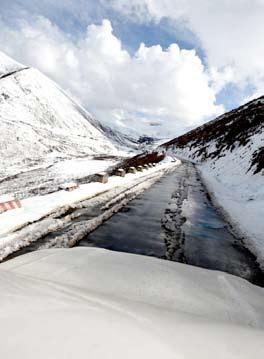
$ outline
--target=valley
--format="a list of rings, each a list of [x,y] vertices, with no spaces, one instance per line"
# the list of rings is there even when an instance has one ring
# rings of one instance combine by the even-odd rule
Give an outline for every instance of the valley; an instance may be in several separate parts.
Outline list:
[[[163,140],[159,136],[160,121],[154,121],[146,111],[143,123],[158,129],[153,137],[148,133],[138,133],[131,125],[125,134],[126,123],[136,123],[135,119],[123,119],[130,114],[112,109],[119,126],[111,128],[100,122],[72,97],[69,88],[65,90],[38,70],[24,66],[0,52],[0,276],[0,353],[3,358],[95,358],[209,358],[234,359],[263,358],[264,226],[263,137],[264,97],[254,100],[176,138],[172,132]],[[132,90],[140,91],[142,103],[145,107],[144,88],[137,85]],[[178,51],[175,47],[166,52],[166,56]],[[166,107],[156,112],[166,115]],[[187,101],[184,105],[194,115]],[[141,50],[147,54],[147,48],[142,45]],[[156,54],[165,52],[160,48]],[[109,77],[107,84],[113,85]]]

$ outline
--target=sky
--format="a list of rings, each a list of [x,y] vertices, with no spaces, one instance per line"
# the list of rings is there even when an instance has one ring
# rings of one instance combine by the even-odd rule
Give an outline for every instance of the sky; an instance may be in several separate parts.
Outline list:
[[[54,80],[98,119],[103,123],[127,133],[136,133],[162,137],[173,137],[183,133],[253,98],[264,94],[264,0],[72,0],[0,0],[0,51],[4,52],[18,61],[38,69]]]

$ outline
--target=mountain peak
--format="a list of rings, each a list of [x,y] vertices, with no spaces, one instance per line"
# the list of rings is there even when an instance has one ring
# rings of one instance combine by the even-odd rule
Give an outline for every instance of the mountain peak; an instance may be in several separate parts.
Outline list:
[[[0,78],[6,75],[15,71],[17,71],[24,68],[26,66],[24,66],[18,62],[17,62],[10,57],[4,53],[0,51]]]

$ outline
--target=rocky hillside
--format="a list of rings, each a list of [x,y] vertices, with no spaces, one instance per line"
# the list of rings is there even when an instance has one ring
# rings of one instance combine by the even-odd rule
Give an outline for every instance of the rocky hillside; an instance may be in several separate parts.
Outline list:
[[[99,124],[92,117],[89,113],[74,101],[55,83],[35,69],[26,67],[16,62],[0,52],[0,126],[1,130],[0,149],[1,166],[0,171],[0,180],[8,176],[15,175],[29,169],[48,166],[60,160],[99,154],[113,154],[117,153],[116,145]]]

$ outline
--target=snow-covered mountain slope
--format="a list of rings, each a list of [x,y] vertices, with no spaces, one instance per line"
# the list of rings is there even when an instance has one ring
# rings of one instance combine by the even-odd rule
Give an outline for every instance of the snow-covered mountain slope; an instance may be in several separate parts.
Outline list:
[[[163,147],[181,152],[192,159],[202,161],[210,161],[212,169],[219,158],[231,156],[234,161],[236,156],[242,166],[240,174],[244,174],[248,172],[251,174],[258,174],[264,167],[264,96],[263,96],[219,117],[215,120],[208,123],[186,134],[166,143]]]
[[[122,132],[116,129],[113,129],[108,126],[102,124],[98,122],[98,126],[107,136],[110,139],[119,147],[124,149],[127,151],[137,151],[141,148],[138,141],[138,137],[133,136],[129,134]]]
[[[5,54],[1,52],[0,53],[0,79],[16,71],[19,71],[25,68],[27,68],[9,57]]]
[[[264,215],[264,113],[264,97],[260,97],[198,128],[163,145],[162,148],[180,157],[192,160],[200,164],[201,171],[211,191],[215,193],[216,199],[226,212],[230,220],[241,235],[245,235],[247,243],[262,264],[264,261],[264,241],[263,237],[264,229],[263,219]]]
[[[96,248],[77,247],[73,249],[53,249],[35,252],[21,256],[0,265],[0,284],[2,289],[0,295],[0,329],[1,353],[3,358],[33,358],[44,359],[49,358],[64,359],[89,357],[95,359],[107,358],[146,359],[250,359],[262,359],[264,355],[263,341],[264,337],[263,324],[264,315],[263,288],[256,287],[244,280],[230,275],[173,262],[138,255],[122,253]]]
[[[115,154],[118,152],[113,140],[109,139],[97,122],[79,105],[70,98],[59,86],[35,69],[27,68],[15,62],[0,52],[0,127],[1,131],[0,146],[0,156],[1,160],[0,179],[40,166],[47,166],[59,160],[98,154]]]

